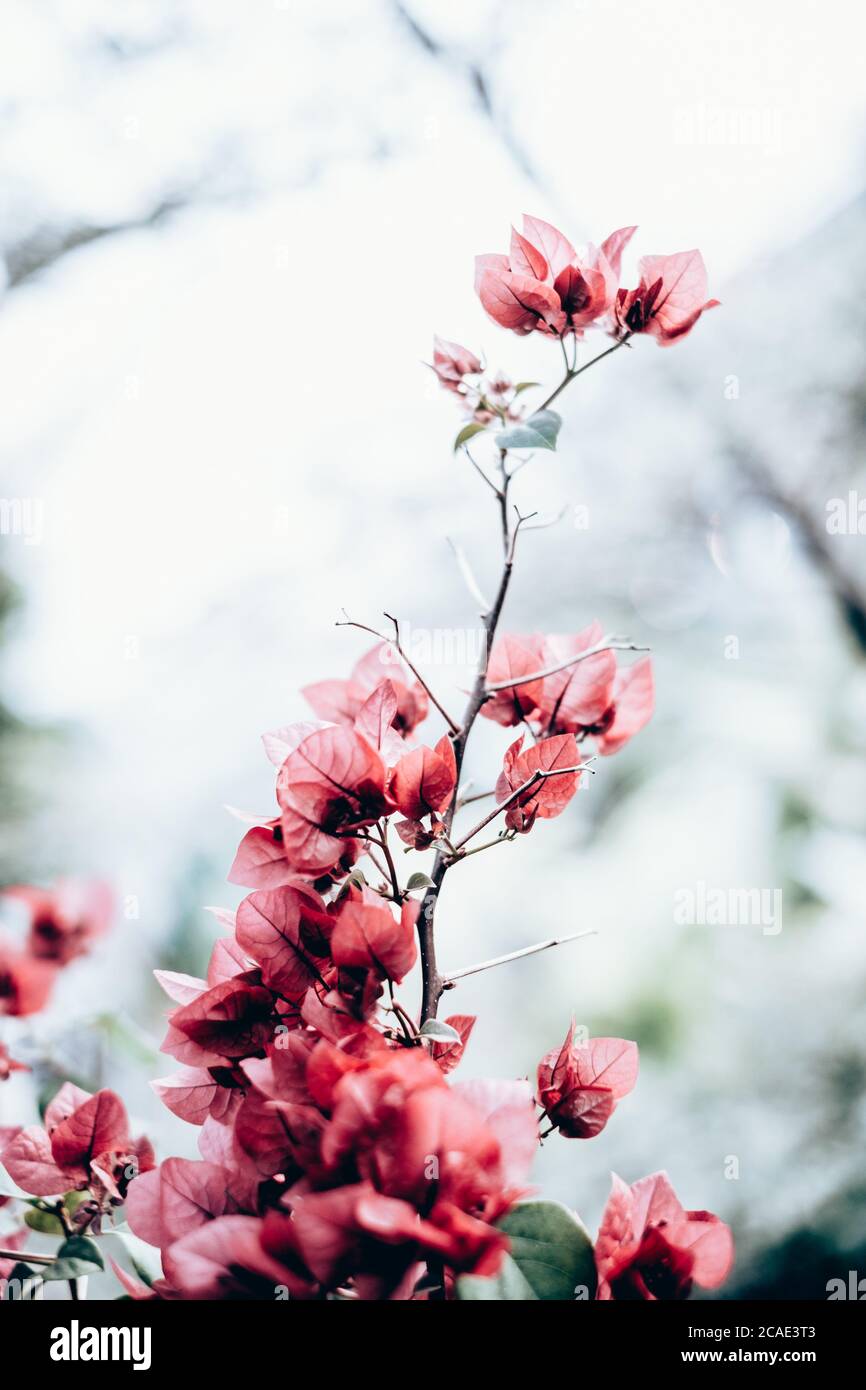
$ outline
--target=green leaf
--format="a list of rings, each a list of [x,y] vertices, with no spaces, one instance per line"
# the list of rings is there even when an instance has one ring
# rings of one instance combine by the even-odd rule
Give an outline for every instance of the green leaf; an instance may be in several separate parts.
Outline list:
[[[58,1250],[56,1259],[53,1264],[45,1268],[43,1277],[47,1280],[70,1280],[91,1274],[96,1270],[104,1270],[104,1259],[94,1240],[84,1236],[75,1236],[64,1242]]]
[[[524,421],[497,435],[494,440],[500,449],[540,449],[555,450],[558,435],[562,422],[561,417],[553,410],[542,410],[532,415]]]
[[[431,1039],[437,1042],[461,1042],[460,1033],[450,1025],[437,1019],[428,1019],[420,1029],[420,1036]]]
[[[408,891],[412,891],[429,888],[435,886],[432,879],[426,874],[422,872],[415,872],[410,877],[406,885]]]
[[[572,1301],[575,1297],[575,1290],[580,1289],[582,1298],[593,1299],[596,1286],[596,1274],[592,1242],[578,1217],[561,1203],[540,1199],[518,1204],[497,1225],[509,1235],[511,1242],[511,1257],[532,1289],[535,1297],[541,1300]]]
[[[455,453],[464,445],[476,435],[486,429],[486,425],[473,421],[462,428],[456,437],[453,447]]]
[[[510,1255],[504,1255],[499,1273],[490,1279],[472,1275],[465,1275],[459,1278],[456,1283],[457,1298],[462,1301],[536,1301],[537,1296],[532,1287]]]
[[[121,1242],[136,1275],[149,1287],[162,1276],[160,1252],[132,1233],[126,1222],[120,1222],[116,1227],[103,1231],[103,1237],[114,1236]]]
[[[43,1234],[62,1235],[64,1228],[59,1218],[51,1212],[41,1208],[34,1208],[24,1212],[24,1222],[30,1229]]]
[[[535,388],[541,385],[539,382],[531,381],[523,381],[514,386],[514,392],[515,396],[520,394],[526,390]]]

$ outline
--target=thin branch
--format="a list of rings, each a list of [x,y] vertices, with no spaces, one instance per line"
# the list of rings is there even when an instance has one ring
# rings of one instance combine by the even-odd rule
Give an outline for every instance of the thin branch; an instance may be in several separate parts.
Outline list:
[[[539,783],[552,777],[585,771],[596,772],[592,765],[594,757],[577,765],[562,768],[538,769],[520,786],[481,820],[460,840],[454,844],[454,850],[459,853],[463,846],[496,817],[529,792]]]
[[[518,535],[522,527],[536,516],[538,516],[536,511],[523,516],[515,505],[514,509],[517,519],[516,524],[512,531],[507,553],[509,563],[513,563],[515,549]]]
[[[452,733],[457,734],[460,728],[444,708],[413,663],[408,657],[400,644],[399,631],[399,625],[396,619],[386,612],[385,616],[395,625],[395,635],[391,638],[367,625],[346,618],[344,621],[338,621],[335,625],[339,627],[348,626],[364,631],[376,637],[381,641],[393,646],[400,656],[405,664],[419,682],[435,707],[446,721]]]
[[[5,1249],[0,1249],[0,1259],[11,1260],[17,1263],[22,1263],[43,1266],[49,1266],[55,1262],[55,1257],[35,1254],[24,1251],[17,1251]]]
[[[521,958],[561,945],[596,934],[596,929],[589,929],[575,933],[549,939],[450,973],[444,978],[449,982],[454,981]]]
[[[495,838],[471,849],[462,851],[459,857],[463,859],[473,856],[498,845],[508,843],[512,843],[515,837],[514,832],[502,832]]]
[[[495,794],[495,789],[491,789],[487,791],[474,793],[462,796],[458,793],[456,808],[458,810],[468,805],[481,800],[489,798]],[[467,782],[467,788],[473,784]]]
[[[362,839],[366,847],[365,852],[377,870],[386,881],[390,877],[387,869],[384,864],[380,861],[373,851],[372,846],[378,842],[369,837],[359,836],[358,838]]]
[[[560,383],[550,394],[534,413],[538,413],[548,409],[566,387],[574,380],[597,363],[610,355],[629,342],[633,333],[627,332],[611,346],[595,356],[579,368],[569,369]]]
[[[473,467],[487,485],[499,499],[502,495],[501,489],[497,485],[487,474],[475,459],[467,447],[464,444],[463,449]]]
[[[440,39],[412,12],[410,6],[400,0],[391,0],[391,8],[408,33],[429,58],[442,64],[448,73],[459,78],[468,90],[516,166],[548,199],[552,194],[552,190],[513,129],[500,103],[494,102],[489,79],[479,60],[468,55],[462,48]],[[485,33],[485,58],[489,55],[494,37],[489,24]]]
[[[556,515],[546,520],[536,522],[530,525],[526,525],[524,529],[527,531],[548,529],[558,524],[565,516],[568,510],[567,505],[562,507]]]
[[[557,664],[516,678],[493,683],[486,688],[488,695],[536,681],[557,673],[604,651],[647,651],[651,648],[631,643],[618,642],[611,637],[604,637],[596,644]]]
[[[451,548],[462,576],[471,595],[475,601],[479,603],[482,612],[486,612],[490,605],[480,588],[464,551],[448,536],[448,543]]]

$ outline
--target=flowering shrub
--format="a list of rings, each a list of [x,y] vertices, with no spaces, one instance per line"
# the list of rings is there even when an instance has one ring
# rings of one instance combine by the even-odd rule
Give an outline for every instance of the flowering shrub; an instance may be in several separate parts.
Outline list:
[[[436,962],[436,924],[442,884],[467,856],[515,840],[565,812],[597,758],[619,753],[651,718],[654,695],[650,658],[618,664],[635,644],[608,636],[597,621],[566,634],[499,632],[519,537],[531,520],[510,507],[510,484],[524,451],[555,448],[561,422],[551,403],[577,375],[644,332],[666,347],[689,332],[706,307],[706,276],[699,252],[642,259],[637,288],[619,287],[620,261],[632,227],[578,253],[560,231],[529,217],[508,252],[478,259],[477,290],[486,312],[504,328],[558,339],[565,376],[537,409],[525,407],[531,385],[486,372],[479,356],[457,344],[435,339],[432,369],[465,415],[456,441],[494,494],[504,555],[498,589],[483,615],[484,649],[463,715],[455,719],[410,659],[395,618],[386,634],[353,622],[377,639],[345,679],[323,679],[304,690],[314,718],[264,734],[264,751],[276,768],[275,805],[244,833],[228,878],[248,891],[214,947],[205,977],[156,972],[172,1003],[163,1049],[180,1068],[153,1085],[172,1114],[198,1129],[199,1159],[168,1158],[156,1167],[147,1140],[133,1141],[120,1099],[64,1086],[37,1127],[6,1133],[2,1162],[39,1214],[61,1218],[67,1241],[57,1257],[63,1276],[102,1259],[92,1237],[114,1227],[121,1204],[132,1235],[160,1252],[161,1276],[148,1282],[116,1269],[125,1291],[134,1298],[573,1299],[668,1299],[721,1284],[733,1258],[730,1232],[714,1215],[684,1210],[663,1173],[628,1186],[616,1177],[595,1244],[571,1210],[535,1196],[531,1170],[537,1147],[551,1135],[590,1140],[609,1123],[638,1080],[638,1048],[628,1039],[567,1037],[539,1061],[535,1079],[460,1080],[459,1067],[476,1019],[458,1012],[439,1019],[441,1001],[463,975],[501,963],[501,958],[445,976]],[[478,716],[512,730],[488,792],[474,795],[460,782],[468,740]],[[34,903],[32,967],[74,955],[79,939]],[[578,367],[577,347],[591,328],[609,335],[608,346]],[[420,964],[421,1000],[417,1010],[397,996],[415,966]],[[16,977],[5,996],[19,1002],[38,990],[34,980]],[[487,467],[468,454],[475,437],[491,452]],[[424,869],[402,869],[409,855],[427,855]],[[469,808],[484,798],[492,804],[483,816]],[[558,944],[547,940],[504,959]],[[0,1255],[27,1262],[14,1246]]]

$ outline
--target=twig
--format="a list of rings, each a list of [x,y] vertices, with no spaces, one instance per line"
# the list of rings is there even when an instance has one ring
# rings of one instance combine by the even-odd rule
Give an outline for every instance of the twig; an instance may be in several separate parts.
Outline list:
[[[631,643],[616,642],[612,637],[604,637],[596,644],[552,666],[541,669],[516,678],[493,683],[487,686],[487,694],[492,694],[546,678],[604,651],[647,651],[651,648]]]
[[[393,646],[405,664],[422,686],[433,704],[445,720],[452,733],[456,734],[459,727],[443,707],[429,686],[403,649],[400,643],[399,632],[399,624],[396,619],[389,614],[383,614],[395,626],[395,634],[392,639],[370,626],[348,619],[336,622],[336,626],[348,626],[367,632],[376,637],[381,641]]]
[[[462,847],[497,816],[529,792],[539,783],[552,777],[585,771],[595,772],[591,764],[595,761],[594,757],[580,764],[562,768],[538,769],[519,787],[500,803],[480,821],[460,840],[455,843],[454,849],[458,854]]]
[[[460,809],[475,802],[486,799],[496,794],[494,788],[484,792],[480,792],[462,796],[458,795],[456,809]],[[471,786],[471,782],[466,785]]]
[[[619,339],[610,347],[595,356],[582,366],[567,370],[566,374],[561,382],[550,394],[534,413],[539,413],[547,409],[566,387],[574,380],[597,363],[628,343],[633,333],[628,332]]]
[[[467,447],[464,444],[463,449],[473,467],[483,480],[499,499],[501,497],[501,489],[497,485],[477,462]]]
[[[7,1259],[22,1263],[44,1266],[48,1266],[54,1263],[54,1257],[35,1254],[24,1251],[17,1251],[5,1249],[0,1249],[0,1259]]]
[[[594,928],[562,936],[549,939],[459,970],[451,972],[444,978],[448,981],[454,981],[499,965],[564,944],[593,935],[598,934]]]
[[[465,583],[472,597],[480,605],[482,612],[487,611],[490,605],[480,588],[464,551],[455,543],[451,537],[447,537],[448,543],[452,550]]]
[[[503,832],[498,835],[495,839],[488,841],[483,844],[462,852],[459,858],[464,859],[484,851],[499,844],[512,843],[514,838],[513,833]]]
[[[555,516],[546,520],[538,521],[533,524],[524,526],[526,531],[548,529],[558,524],[565,516],[568,510],[568,506],[563,506]]]

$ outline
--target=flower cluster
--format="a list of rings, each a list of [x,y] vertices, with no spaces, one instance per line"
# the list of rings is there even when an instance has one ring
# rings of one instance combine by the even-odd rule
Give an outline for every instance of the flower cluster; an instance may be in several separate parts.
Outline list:
[[[637,227],[617,229],[597,247],[591,244],[579,253],[559,230],[538,218],[525,215],[522,234],[512,229],[509,254],[487,254],[476,257],[476,291],[487,314],[498,324],[522,336],[533,331],[556,337],[581,337],[588,326],[600,326],[617,337],[647,332],[661,346],[668,346],[690,332],[704,310],[715,307],[719,301],[707,298],[707,273],[699,250],[642,257],[638,264],[639,284],[631,290],[619,286],[622,256]]]
[[[534,383],[527,382],[515,384],[502,372],[486,373],[483,364],[469,349],[435,336],[432,368],[442,387],[455,395],[462,403],[466,417],[472,422],[483,427],[498,419],[503,423],[519,421],[524,413],[517,398]]]
[[[7,1132],[0,1157],[11,1178],[24,1190],[40,1198],[71,1192],[88,1192],[89,1201],[76,1207],[76,1222],[97,1231],[104,1213],[124,1201],[132,1179],[154,1167],[153,1149],[147,1138],[130,1139],[127,1114],[119,1096],[107,1089],[92,1095],[69,1082],[63,1085],[45,1110],[44,1125]]]
[[[499,421],[497,496],[504,553],[498,595],[483,615],[484,650],[461,722],[451,718],[399,643],[380,637],[344,679],[324,679],[303,691],[315,718],[285,725],[262,736],[275,773],[275,808],[249,822],[228,877],[248,892],[235,912],[216,910],[223,928],[203,977],[156,971],[172,1005],[162,1048],[180,1067],[153,1087],[172,1114],[198,1128],[199,1158],[155,1161],[147,1140],[131,1140],[124,1106],[110,1090],[90,1095],[67,1083],[47,1108],[44,1126],[2,1132],[0,1156],[11,1177],[38,1201],[54,1197],[67,1234],[73,1209],[77,1238],[89,1241],[122,1202],[132,1233],[160,1251],[161,1276],[149,1285],[115,1268],[130,1297],[174,1299],[405,1299],[550,1297],[653,1300],[686,1297],[694,1285],[715,1289],[731,1266],[731,1232],[715,1215],[683,1209],[663,1173],[628,1186],[616,1178],[594,1247],[573,1212],[532,1198],[531,1169],[538,1146],[552,1134],[587,1140],[599,1135],[638,1080],[638,1048],[628,1039],[568,1035],[537,1066],[534,1093],[528,1079],[454,1079],[476,1021],[470,1014],[436,1017],[441,997],[464,975],[502,963],[503,957],[444,977],[436,964],[434,919],[443,878],[468,855],[508,841],[566,810],[594,756],[616,754],[645,726],[654,709],[653,673],[648,656],[621,667],[616,655],[635,646],[606,636],[597,621],[573,634],[497,634],[521,524],[509,520],[510,450],[554,446],[561,419],[545,407],[527,418],[518,399],[528,384],[486,374],[478,356],[437,338],[432,369],[470,418],[457,443]],[[479,257],[477,285],[484,307],[496,322],[516,332],[579,338],[590,325],[606,327],[618,346],[643,331],[667,344],[688,332],[706,306],[703,264],[697,252],[642,260],[637,289],[619,288],[620,259],[633,227],[580,254],[551,225],[528,217],[506,256]],[[38,1007],[42,977],[79,954],[103,918],[95,906],[70,908],[66,889],[52,896],[19,889],[31,914],[26,970],[0,952],[0,1002],[17,1014]],[[520,735],[503,748],[493,788],[470,796],[460,780],[467,741],[478,715]],[[422,978],[421,1008],[406,1007],[397,994],[417,964]],[[428,869],[403,879],[399,867],[410,852],[433,854]],[[493,807],[474,823],[465,819],[469,803],[489,798]],[[420,731],[434,710],[446,727],[426,739]],[[475,837],[495,822],[505,827],[484,844]],[[579,372],[564,348],[567,384]],[[0,1078],[16,1066],[0,1049]],[[544,1240],[544,1258],[524,1254]],[[67,1193],[85,1194],[68,1209]]]

